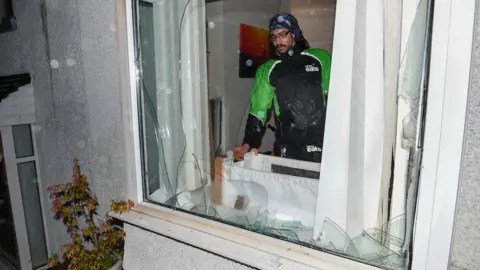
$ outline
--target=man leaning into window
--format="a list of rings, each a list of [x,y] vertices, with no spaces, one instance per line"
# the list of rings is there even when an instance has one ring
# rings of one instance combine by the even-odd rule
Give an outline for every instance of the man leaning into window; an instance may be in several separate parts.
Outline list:
[[[256,73],[253,88],[251,94],[251,104],[244,137],[243,144],[234,149],[234,158],[240,158],[251,149],[259,147],[264,133],[268,112],[273,107],[276,117],[276,130],[274,148],[275,155],[287,158],[315,162],[321,162],[330,72],[331,56],[326,50],[311,48],[304,37],[297,21],[293,15],[286,13],[280,13],[271,18],[269,23],[270,39],[276,51],[276,56],[259,67]]]

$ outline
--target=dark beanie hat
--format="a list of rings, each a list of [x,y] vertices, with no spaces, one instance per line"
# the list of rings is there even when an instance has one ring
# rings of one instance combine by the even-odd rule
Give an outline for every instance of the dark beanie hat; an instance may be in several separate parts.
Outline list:
[[[295,41],[299,41],[304,39],[303,34],[300,28],[297,20],[292,14],[286,13],[279,13],[272,17],[269,22],[269,29],[270,31],[278,29],[286,29],[292,32],[295,36]]]

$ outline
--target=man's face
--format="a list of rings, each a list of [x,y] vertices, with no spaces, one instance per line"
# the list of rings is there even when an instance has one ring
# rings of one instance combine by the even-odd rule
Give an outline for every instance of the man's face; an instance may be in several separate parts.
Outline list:
[[[277,29],[270,32],[270,39],[274,46],[277,52],[282,54],[286,52],[291,48],[294,46],[295,42],[294,35],[289,30],[285,29]]]

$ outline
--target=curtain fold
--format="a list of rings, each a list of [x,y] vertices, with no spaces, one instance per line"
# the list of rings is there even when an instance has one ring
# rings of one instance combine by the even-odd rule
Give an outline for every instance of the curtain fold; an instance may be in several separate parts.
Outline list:
[[[423,57],[426,10],[418,9],[418,0],[386,0],[338,0],[337,5],[337,18],[336,22],[331,85],[325,136],[325,147],[318,195],[315,235],[319,235],[327,217],[352,238],[371,228],[379,229],[401,239],[405,237],[405,216],[407,200],[407,172],[409,157],[408,141],[412,139],[408,134],[407,116],[412,117],[410,122],[415,123],[415,95],[419,93],[419,80],[422,76],[422,63]],[[348,38],[347,34],[353,34],[353,47],[346,46]],[[350,17],[349,25],[342,21],[348,13]],[[402,100],[402,94],[406,94],[408,98]],[[341,38],[344,44],[337,44]],[[347,78],[351,78],[349,82],[345,82]],[[416,199],[410,196],[409,200]]]

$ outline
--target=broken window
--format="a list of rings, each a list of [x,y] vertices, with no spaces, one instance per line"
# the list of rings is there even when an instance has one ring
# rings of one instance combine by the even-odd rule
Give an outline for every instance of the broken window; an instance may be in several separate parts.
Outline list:
[[[273,35],[269,30],[270,19],[278,13],[289,13],[296,17],[304,36],[311,48],[319,48],[328,54],[332,53],[335,22],[348,18],[336,18],[336,0],[223,0],[218,1],[192,0],[134,0],[135,14],[135,46],[144,185],[144,196],[147,200],[312,248],[330,251],[361,262],[392,269],[404,269],[408,265],[418,180],[419,153],[423,121],[423,101],[428,57],[430,1],[422,0],[416,8],[402,10],[399,3],[356,3],[377,14],[368,16],[358,8],[352,33],[353,54],[350,69],[353,73],[346,77],[339,76],[340,64],[331,73],[326,115],[324,150],[310,145],[306,152],[323,151],[322,164],[282,157],[274,151],[275,132],[279,129],[276,95],[262,118],[263,138],[257,154],[249,151],[242,160],[235,160],[231,150],[242,143],[252,103],[251,92],[255,75],[261,65],[275,57],[276,49],[271,47],[271,42],[284,39],[289,35],[289,30]],[[322,71],[326,66],[316,67],[313,58],[303,73]],[[339,80],[352,82],[350,92],[339,86]],[[334,126],[335,120],[349,128]],[[333,68],[336,62],[335,53],[332,58]]]

